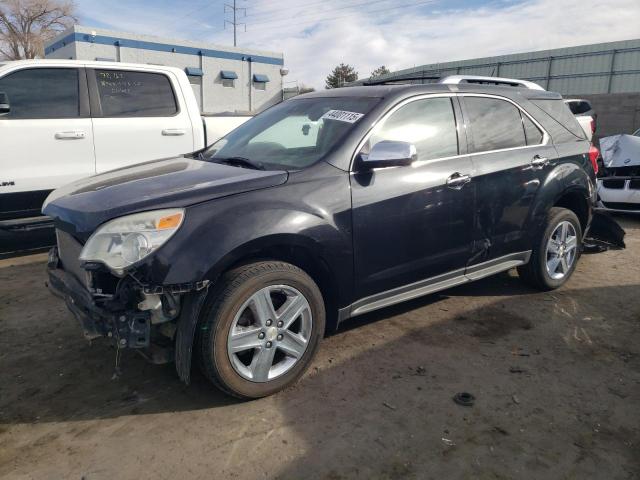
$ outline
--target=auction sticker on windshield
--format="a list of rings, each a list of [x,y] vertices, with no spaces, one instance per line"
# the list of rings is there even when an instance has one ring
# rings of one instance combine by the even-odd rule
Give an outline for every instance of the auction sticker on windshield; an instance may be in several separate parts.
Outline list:
[[[324,119],[335,120],[351,123],[354,123],[365,115],[361,113],[347,111],[337,110],[329,110],[320,118]]]

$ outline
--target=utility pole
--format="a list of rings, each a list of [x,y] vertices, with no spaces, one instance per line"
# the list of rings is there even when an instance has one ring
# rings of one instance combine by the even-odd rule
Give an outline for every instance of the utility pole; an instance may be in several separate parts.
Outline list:
[[[246,33],[246,23],[237,23],[237,12],[242,9],[243,13],[243,16],[246,16],[246,8],[236,6],[236,0],[233,0],[233,5],[224,3],[224,13],[231,11],[233,16],[233,21],[225,19],[224,28],[226,29],[227,22],[233,26],[234,44],[233,42],[234,47],[237,46],[237,35],[236,30],[238,25],[244,25],[244,30]]]

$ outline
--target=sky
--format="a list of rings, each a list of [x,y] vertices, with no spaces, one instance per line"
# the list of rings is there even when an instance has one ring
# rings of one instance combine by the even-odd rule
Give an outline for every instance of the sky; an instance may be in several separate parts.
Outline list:
[[[345,63],[354,66],[360,78],[368,77],[373,69],[383,64],[392,71],[424,64],[636,38],[640,37],[640,1],[634,0],[481,0],[236,0],[237,6],[247,9],[238,11],[238,21],[246,24],[238,26],[238,46],[284,53],[285,65],[290,71],[285,81],[324,89],[324,80],[336,64]],[[232,19],[230,11],[225,14],[224,0],[76,0],[80,25],[226,45],[233,45],[232,27],[224,21]]]

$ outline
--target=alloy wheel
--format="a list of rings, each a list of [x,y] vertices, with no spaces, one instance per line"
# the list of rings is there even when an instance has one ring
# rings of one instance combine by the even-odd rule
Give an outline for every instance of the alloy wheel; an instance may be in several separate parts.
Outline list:
[[[577,254],[578,240],[575,227],[570,221],[562,221],[557,226],[549,238],[546,250],[546,264],[547,272],[552,279],[557,280],[564,278],[569,272],[575,261]]]
[[[255,382],[267,382],[284,374],[296,365],[306,351],[311,335],[313,324],[311,309],[308,301],[300,291],[288,285],[273,285],[258,290],[242,305],[236,314],[228,334],[227,347],[228,356],[235,371],[245,379]]]

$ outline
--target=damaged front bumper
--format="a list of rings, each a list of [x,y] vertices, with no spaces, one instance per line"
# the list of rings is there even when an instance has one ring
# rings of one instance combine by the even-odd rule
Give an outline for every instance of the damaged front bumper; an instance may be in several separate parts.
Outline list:
[[[86,338],[90,340],[101,337],[111,338],[119,348],[144,348],[150,346],[151,318],[150,311],[127,311],[113,312],[97,304],[91,292],[88,291],[74,275],[56,266],[57,252],[55,246],[49,254],[48,279],[48,285],[51,292],[55,295],[64,300],[68,308],[80,323]]]
[[[79,322],[87,339],[106,338],[119,350],[127,348],[136,350],[153,363],[166,363],[175,360],[175,339],[179,323],[182,317],[181,307],[183,299],[193,292],[206,291],[207,281],[191,284],[166,286],[145,284],[128,275],[123,278],[117,278],[101,269],[87,270],[75,263],[76,255],[66,256],[61,260],[58,247],[53,247],[49,253],[48,266],[48,287],[53,294],[64,300],[68,308]],[[188,323],[193,324],[197,319],[187,318]]]

